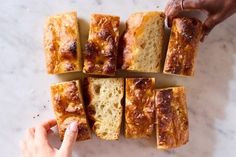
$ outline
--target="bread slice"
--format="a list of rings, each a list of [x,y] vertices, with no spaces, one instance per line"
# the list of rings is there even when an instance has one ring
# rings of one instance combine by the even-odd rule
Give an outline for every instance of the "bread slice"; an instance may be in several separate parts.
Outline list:
[[[96,135],[102,139],[109,140],[115,140],[119,138],[121,124],[122,118],[122,106],[121,102],[123,98],[124,92],[124,79],[122,78],[87,78],[88,85],[87,90],[88,90],[89,102],[89,106],[88,104],[87,110],[89,117],[93,124],[92,125],[93,130],[95,131]]]
[[[66,13],[53,16],[49,17],[46,22],[44,32],[44,46],[46,59],[47,71],[50,74],[54,74],[65,73],[75,71],[82,71],[82,57],[80,45],[79,29],[77,16],[76,12],[68,12],[70,13]]]
[[[114,16],[101,14],[93,14],[91,17],[89,36],[88,42],[87,42],[85,46],[84,59],[84,65],[83,72],[86,73],[98,75],[114,75],[116,71],[117,57],[117,53],[119,37],[119,27],[120,19],[118,16]]]
[[[155,89],[155,79],[153,78],[126,78],[126,95],[125,100],[126,104],[125,105],[125,137],[128,138],[134,138],[149,137],[152,135],[154,127],[154,115],[155,111],[154,109],[155,105],[154,100],[155,92],[154,87]]]
[[[185,88],[183,87],[170,87],[172,88],[159,89],[156,93],[156,128],[157,148],[160,149],[164,149],[175,148],[183,145],[187,143],[189,139],[189,136],[188,117],[186,99]]]
[[[52,104],[58,125],[59,133],[61,140],[63,139],[65,131],[69,124],[74,121],[78,123],[78,133],[77,140],[81,141],[82,140],[86,140],[91,138],[89,126],[87,122],[86,115],[83,103],[82,94],[81,96],[80,82],[77,80],[73,80],[75,81],[70,81],[66,82],[58,83],[51,86],[51,98]]]
[[[164,22],[165,16],[163,12],[158,12],[154,11],[152,12],[144,12],[132,14],[129,18],[127,22],[127,29],[120,43],[121,47],[122,55],[119,57],[122,57],[121,61],[122,67],[120,68],[127,70],[142,72],[160,72],[162,55],[164,38]]]
[[[170,74],[182,75],[187,76],[193,76],[194,74],[194,67],[197,50],[202,32],[202,22],[195,18],[190,18],[182,17],[180,18],[175,18],[172,25],[170,38],[169,41],[168,48],[165,61],[163,73]]]

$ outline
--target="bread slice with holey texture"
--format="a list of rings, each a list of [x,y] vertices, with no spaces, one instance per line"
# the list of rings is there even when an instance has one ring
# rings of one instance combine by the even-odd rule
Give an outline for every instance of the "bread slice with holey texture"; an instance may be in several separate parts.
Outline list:
[[[89,104],[87,107],[87,111],[89,116],[89,118],[92,122],[92,127],[95,132],[96,135],[102,139],[109,140],[115,140],[119,138],[121,124],[122,118],[122,111],[123,111],[121,102],[122,102],[123,97],[124,93],[124,79],[122,78],[87,78],[87,93]]]
[[[130,138],[135,138],[148,137],[152,135],[154,127],[155,99],[154,101],[155,92],[154,87],[155,89],[155,79],[153,78],[126,78],[126,93],[125,100],[126,104],[125,105],[125,137]]]
[[[187,108],[185,89],[184,87],[170,87],[172,88],[158,89],[156,92],[156,130],[157,148],[160,149],[164,149],[175,148],[183,145],[187,143],[189,139],[188,115]]]
[[[82,71],[82,57],[80,44],[79,29],[78,21],[76,12],[70,12],[49,17],[46,22],[44,30],[44,44],[45,54],[46,58],[47,70],[49,74],[55,74],[71,72],[76,71]]]
[[[180,17],[182,18],[176,18],[174,19],[172,24],[171,33],[169,41],[168,48],[165,61],[163,73],[170,74],[189,76],[193,76],[194,75],[194,71],[196,55],[202,32],[202,22],[195,18]]]
[[[81,96],[80,82],[77,80],[73,81],[58,83],[51,86],[51,98],[52,104],[58,125],[59,133],[61,140],[63,139],[65,131],[68,126],[71,122],[77,122],[78,124],[78,133],[77,140],[81,141],[82,140],[86,140],[91,138],[89,124],[88,126],[85,110],[83,103],[82,94]]]
[[[158,12],[152,11],[154,12],[145,12],[135,13],[130,16],[127,22],[127,27],[125,33],[122,38],[120,44],[120,50],[119,50],[122,55],[119,55],[119,62],[122,66],[122,69],[134,71],[145,72],[160,72],[161,65],[161,61],[163,57],[162,50],[163,52],[164,32],[164,22],[165,16],[163,12]]]
[[[100,75],[114,75],[116,71],[117,57],[117,53],[119,37],[119,27],[120,19],[118,16],[114,16],[101,14],[93,14],[91,17],[90,26],[89,37],[88,41],[85,46],[84,57],[84,65],[83,72],[86,73]]]

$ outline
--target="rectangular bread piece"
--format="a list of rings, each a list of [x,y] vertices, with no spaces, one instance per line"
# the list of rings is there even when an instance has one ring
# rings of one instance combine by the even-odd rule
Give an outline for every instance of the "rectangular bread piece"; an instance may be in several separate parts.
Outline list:
[[[189,139],[188,115],[187,108],[186,99],[185,88],[183,87],[173,87],[169,88],[161,89],[157,90],[155,99],[156,101],[156,130],[157,148],[160,149],[164,149],[175,148],[183,145],[187,143]]]
[[[82,57],[80,45],[79,26],[76,12],[70,12],[49,17],[46,22],[44,30],[44,45],[46,60],[47,72],[50,74],[54,74],[65,73],[75,71],[82,71]]]
[[[100,14],[93,14],[91,17],[90,26],[89,37],[88,41],[85,46],[84,57],[84,65],[83,72],[86,73],[98,75],[114,75],[116,71],[117,57],[117,53],[119,37],[119,28],[120,18],[117,16],[106,15]]]
[[[122,78],[87,78],[87,92],[89,104],[87,107],[87,110],[92,127],[98,137],[105,140],[117,140],[119,137],[122,118],[122,114],[123,108],[121,103],[123,99],[124,91],[124,79]]]
[[[158,12],[154,11],[152,12],[142,12],[133,14],[128,18],[126,31],[121,39],[119,53],[119,63],[119,67],[121,63],[121,68],[125,70],[135,71],[140,72],[160,72],[161,68],[161,61],[163,56],[164,30],[164,26],[165,14],[162,12]]]
[[[171,33],[169,41],[168,48],[165,61],[163,73],[170,74],[182,75],[187,76],[193,76],[194,74],[194,67],[197,50],[201,36],[202,32],[202,22],[195,18],[189,18],[183,17],[181,18],[176,18],[174,19],[172,24]]]
[[[78,134],[77,139],[78,141],[90,139],[91,137],[89,126],[87,122],[87,120],[81,92],[80,82],[77,80],[73,80],[75,81],[70,81],[66,82],[58,83],[51,86],[51,98],[52,104],[56,118],[59,130],[59,134],[62,141],[63,140],[64,134],[66,129],[70,123],[74,121],[78,123]]]
[[[126,78],[126,82],[125,113],[125,137],[128,138],[135,138],[150,137],[152,134],[154,129],[154,125],[155,101],[154,97],[155,95],[155,79],[153,78]]]

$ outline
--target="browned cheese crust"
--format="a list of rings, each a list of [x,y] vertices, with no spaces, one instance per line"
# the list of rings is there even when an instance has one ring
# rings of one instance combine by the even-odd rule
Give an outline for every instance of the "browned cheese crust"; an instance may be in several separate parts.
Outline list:
[[[82,98],[80,86],[80,83],[77,79],[76,81],[72,81],[55,84],[51,86],[51,98],[53,107],[57,122],[58,125],[60,138],[63,139],[65,131],[69,124],[74,121],[78,123],[78,134],[77,139],[78,141],[90,139],[91,138],[89,126],[87,122],[85,111]]]
[[[156,92],[156,128],[157,144],[157,148],[160,149],[166,149],[178,147],[187,143],[189,138],[188,119],[185,90],[184,87],[173,87],[175,88],[171,88],[161,89]]]
[[[194,65],[196,56],[197,48],[198,47],[202,31],[202,22],[194,18],[189,18],[183,17],[181,18],[175,18],[172,25],[168,48],[164,67],[164,73],[191,76],[194,74]]]
[[[116,71],[117,54],[119,35],[119,26],[120,18],[116,16],[105,15],[99,14],[92,14],[91,19],[89,37],[88,41],[85,46],[84,59],[84,65],[83,72],[86,73],[102,75],[114,75]]]
[[[81,71],[82,69],[82,64],[80,44],[79,32],[77,15],[76,12],[70,12],[72,13],[68,13],[52,16],[47,19],[44,31],[44,46],[46,59],[47,71],[50,74],[54,74],[70,72],[75,71]]]
[[[126,97],[125,102],[126,100],[125,113],[125,137],[129,138],[133,138],[148,137],[152,134],[154,126],[154,93],[155,79],[153,78],[127,78],[126,81]]]

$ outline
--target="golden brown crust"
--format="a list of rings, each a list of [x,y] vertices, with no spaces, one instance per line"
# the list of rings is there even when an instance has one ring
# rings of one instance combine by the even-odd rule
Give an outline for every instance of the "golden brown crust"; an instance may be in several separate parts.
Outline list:
[[[105,15],[99,14],[92,14],[91,19],[89,37],[88,41],[85,46],[84,59],[84,65],[83,72],[87,73],[105,75],[114,75],[116,71],[117,54],[119,35],[119,26],[120,18],[116,16]]]
[[[46,58],[47,70],[49,74],[56,74],[82,70],[82,62],[80,46],[80,42],[78,25],[78,21],[76,12],[70,12],[72,13],[68,13],[52,16],[48,18],[45,26],[44,33],[44,46]]]
[[[126,26],[126,30],[122,36],[119,47],[118,66],[123,69],[126,70],[138,71],[145,72],[159,72],[160,70],[160,63],[162,56],[162,49],[164,38],[164,24],[165,14],[162,12],[151,11],[147,12],[140,12],[132,14],[127,21]],[[151,35],[146,34],[149,26],[154,24],[150,22],[151,20],[149,19],[155,19],[153,18],[158,19],[154,22],[159,24],[159,28],[156,28],[157,26],[154,27],[159,30],[158,31],[158,38],[156,37],[158,40],[153,45],[153,47],[158,47],[155,52],[151,52],[153,53],[155,63],[153,62],[155,65],[152,69],[145,67],[146,68],[141,68],[136,64],[143,64],[141,63],[137,63],[141,61],[140,60],[139,55],[140,57],[142,52],[143,53],[145,47],[149,44],[150,40],[149,38],[144,40],[145,35],[150,37]],[[154,41],[154,38],[150,39]],[[141,67],[146,65],[140,65]],[[146,41],[148,43],[143,43]],[[151,63],[152,64],[152,60]]]
[[[199,19],[182,17],[183,18],[175,18],[173,21],[170,38],[164,67],[164,73],[175,74],[190,76],[194,75],[194,65],[196,54],[197,49],[200,39],[202,31],[202,22],[198,20]]]
[[[155,79],[153,78],[126,78],[126,97],[125,102],[126,100],[125,113],[125,137],[129,138],[133,138],[148,137],[152,135],[154,124],[154,93]]]
[[[77,140],[86,140],[91,138],[90,131],[87,121],[84,107],[81,93],[80,84],[78,80],[74,81],[59,83],[51,86],[51,91],[52,103],[57,122],[58,125],[60,138],[63,139],[65,131],[68,126],[71,122],[76,121],[78,124],[78,133]]]
[[[156,128],[157,144],[157,148],[162,149],[166,149],[178,147],[187,143],[189,138],[188,121],[188,117],[186,99],[185,91],[184,87],[173,87],[175,88],[171,88],[161,89],[156,92]]]

